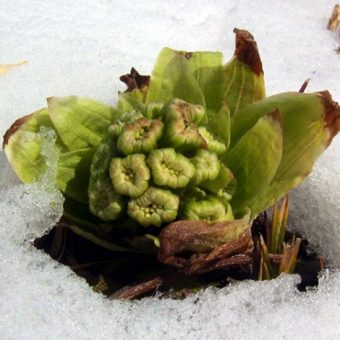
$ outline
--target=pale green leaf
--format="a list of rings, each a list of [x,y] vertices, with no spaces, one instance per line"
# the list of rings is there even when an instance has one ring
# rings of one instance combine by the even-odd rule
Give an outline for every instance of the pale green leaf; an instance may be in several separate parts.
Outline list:
[[[281,160],[282,152],[282,123],[280,111],[275,111],[266,115],[259,119],[257,123],[248,131],[243,136],[239,141],[228,153],[223,159],[227,167],[230,168],[236,179],[237,184],[236,191],[231,201],[231,205],[236,212],[243,208],[249,207],[252,211],[254,202],[261,191],[265,190],[275,176]]]
[[[46,158],[42,153],[42,145],[45,140],[44,135],[40,133],[41,127],[50,128],[54,128],[49,118],[48,111],[46,108],[37,111],[27,116],[18,119],[7,132],[4,137],[4,148],[7,158],[18,177],[25,183],[30,183],[39,180],[47,169]]]
[[[210,131],[212,132],[223,141],[226,146],[227,150],[228,149],[230,141],[230,113],[228,107],[225,105],[223,105],[218,112],[208,111],[208,126]]]
[[[265,98],[265,89],[263,73],[257,74],[246,64],[238,60],[236,56],[234,56],[229,63],[224,66],[224,77],[225,81],[223,87],[223,100],[229,108],[232,117],[236,111],[251,103],[259,100]]]
[[[220,52],[210,52],[206,51],[204,52],[186,52],[187,57],[186,57],[189,68],[204,96],[207,110],[211,110],[218,112],[221,108],[223,104],[223,85],[224,81],[223,66],[223,54]]]
[[[57,178],[57,186],[63,193],[72,198],[80,202],[88,203],[88,188],[90,172],[90,167],[94,151],[94,148],[86,148],[60,154],[58,165]]]
[[[69,97],[52,97],[48,98],[48,108],[50,117],[61,139],[70,151],[97,146],[106,138],[108,127],[117,113],[109,106],[90,99],[71,96]]]
[[[186,52],[177,51],[167,48],[163,48],[159,55],[152,73],[149,86],[146,97],[146,104],[155,101],[164,103],[169,101],[174,98],[178,98],[193,104],[199,104],[205,106],[205,101],[204,96],[189,66]]]
[[[301,183],[304,178],[312,171],[313,164],[316,159],[327,146],[329,142],[330,134],[329,127],[326,125],[325,118],[331,111],[326,112],[325,97],[318,93],[311,94],[293,93],[283,93],[252,104],[237,112],[232,121],[232,144],[236,142],[264,113],[277,108],[282,112],[283,122],[283,144],[282,159],[276,174],[266,192],[259,194],[256,201],[253,206],[254,213],[258,213],[272,205],[277,199],[281,197],[287,192]]]

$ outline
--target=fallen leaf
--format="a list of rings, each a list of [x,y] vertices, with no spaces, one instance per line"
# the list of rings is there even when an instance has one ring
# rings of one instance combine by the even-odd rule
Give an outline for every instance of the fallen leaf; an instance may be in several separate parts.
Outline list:
[[[27,63],[28,62],[24,60],[24,61],[19,62],[14,64],[0,64],[0,75],[5,74],[11,70],[13,68],[23,65]]]
[[[327,28],[332,31],[336,31],[337,29],[340,25],[340,5],[338,4],[336,4],[333,9],[332,15],[331,16],[328,22],[328,24]]]

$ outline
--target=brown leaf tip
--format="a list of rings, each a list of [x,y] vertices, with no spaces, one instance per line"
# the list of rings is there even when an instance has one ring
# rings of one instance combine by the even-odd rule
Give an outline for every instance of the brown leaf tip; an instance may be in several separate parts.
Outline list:
[[[10,127],[6,132],[3,137],[3,141],[2,148],[4,149],[6,145],[7,145],[10,138],[32,115],[33,114],[30,114],[16,120]]]
[[[329,132],[329,137],[327,141],[326,142],[326,148],[332,141],[332,140],[337,134],[340,130],[340,107],[338,103],[334,101],[333,100],[329,92],[327,91],[321,91],[323,92],[319,92],[323,100],[323,104],[325,108],[324,120],[325,124],[325,128],[327,128]]]
[[[129,74],[124,75],[120,76],[120,78],[119,79],[127,85],[127,89],[126,92],[130,92],[135,89],[141,89],[144,87],[149,85],[150,77],[149,75],[140,75],[136,69],[135,68],[131,68],[131,70]]]
[[[262,62],[261,61],[256,42],[251,34],[247,31],[242,29],[234,28],[233,32],[236,34],[235,41],[236,46],[234,54],[238,59],[240,61],[248,65],[252,70],[255,74],[259,75],[263,74]]]

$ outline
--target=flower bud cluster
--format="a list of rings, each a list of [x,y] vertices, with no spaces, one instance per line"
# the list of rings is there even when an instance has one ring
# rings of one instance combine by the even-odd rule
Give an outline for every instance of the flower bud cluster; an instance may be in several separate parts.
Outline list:
[[[125,212],[143,226],[160,226],[178,219],[199,219],[210,221],[234,219],[230,206],[224,198],[223,191],[228,183],[222,181],[218,190],[208,190],[215,187],[220,175],[227,170],[219,160],[219,156],[227,150],[225,144],[217,139],[206,127],[207,118],[203,107],[199,105],[192,105],[176,98],[160,109],[152,110],[147,106],[138,111],[124,114],[119,120],[109,127],[110,140],[106,143],[106,148],[100,147],[95,155],[91,170],[89,197],[90,208],[92,213],[105,220],[115,219]],[[97,157],[107,150],[106,156],[102,160],[106,168],[101,170]],[[103,192],[106,197],[103,201]],[[149,112],[155,112],[154,116]],[[210,181],[214,184],[209,186]],[[100,199],[101,203],[96,202]]]

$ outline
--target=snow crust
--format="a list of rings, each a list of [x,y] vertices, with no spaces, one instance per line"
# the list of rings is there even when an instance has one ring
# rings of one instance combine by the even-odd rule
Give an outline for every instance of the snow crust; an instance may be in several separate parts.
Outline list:
[[[340,138],[338,137],[316,164],[313,174],[293,193],[290,222],[294,229],[304,233],[334,265],[334,270],[323,274],[319,287],[301,294],[294,288],[299,280],[298,276],[284,276],[269,282],[248,282],[236,283],[222,290],[210,289],[182,301],[150,299],[134,302],[110,301],[98,294],[93,293],[84,280],[31,246],[30,240],[47,226],[52,226],[61,214],[61,195],[52,188],[21,185],[11,171],[1,151],[0,160],[0,339],[273,339],[340,339],[340,179]],[[1,0],[0,39],[1,63],[11,63],[28,59],[28,64],[0,77],[0,134],[4,133],[14,119],[45,106],[45,97],[71,95],[87,96],[113,104],[116,99],[115,93],[124,88],[117,79],[133,66],[143,74],[149,73],[159,50],[165,46],[188,50],[222,50],[227,61],[233,52],[234,39],[232,27],[246,28],[253,33],[258,43],[265,71],[268,95],[278,92],[297,89],[307,77],[312,79],[308,91],[328,89],[336,100],[340,100],[339,78],[340,72],[339,56],[334,51],[338,41],[336,36],[325,29],[334,2],[328,0],[313,2],[307,0],[265,1],[236,0],[166,1],[145,1],[139,2],[96,0],[90,2],[61,0],[57,2],[39,1]]]

